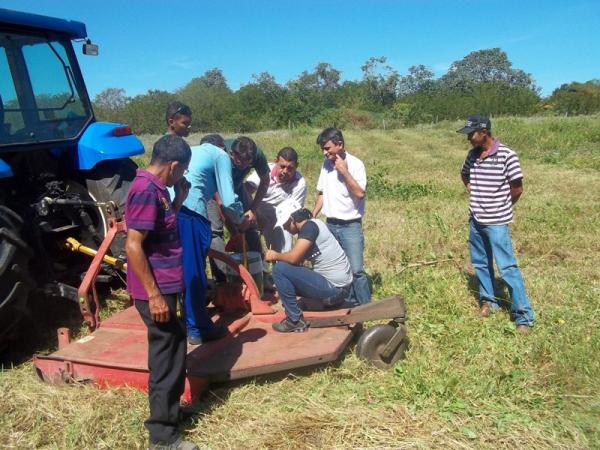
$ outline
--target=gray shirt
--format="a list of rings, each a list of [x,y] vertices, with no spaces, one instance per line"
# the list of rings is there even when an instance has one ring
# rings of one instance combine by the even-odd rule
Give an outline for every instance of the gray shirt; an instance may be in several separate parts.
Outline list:
[[[312,219],[303,225],[298,234],[298,238],[309,240],[312,244],[305,258],[312,263],[313,270],[321,275],[336,287],[344,287],[352,283],[353,277],[349,262],[343,250],[335,238],[324,223],[318,219]]]

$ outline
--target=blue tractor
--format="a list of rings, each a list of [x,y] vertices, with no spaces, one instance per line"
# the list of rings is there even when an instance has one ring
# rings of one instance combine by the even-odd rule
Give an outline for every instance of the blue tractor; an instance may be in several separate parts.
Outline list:
[[[123,207],[128,188],[135,175],[136,165],[129,157],[145,152],[143,146],[126,125],[96,121],[72,43],[82,43],[83,54],[97,55],[99,49],[89,41],[84,23],[0,9],[0,351],[19,335],[21,325],[31,312],[33,298],[62,297],[77,300],[76,291],[90,258],[71,252],[65,245],[66,238],[73,237],[89,247],[97,247],[106,233],[109,214],[119,214]],[[122,259],[124,243],[122,238],[115,241],[111,249],[113,256]],[[107,281],[120,274],[109,272],[105,276]]]

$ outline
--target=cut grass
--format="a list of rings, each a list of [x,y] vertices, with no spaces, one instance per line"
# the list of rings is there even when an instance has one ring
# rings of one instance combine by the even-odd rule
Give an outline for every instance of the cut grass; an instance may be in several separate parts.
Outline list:
[[[365,161],[370,177],[379,177],[369,192],[365,222],[367,271],[372,279],[375,299],[399,293],[406,298],[409,314],[408,328],[411,344],[407,359],[385,373],[367,366],[348,351],[338,364],[278,377],[253,379],[230,385],[214,386],[198,405],[199,414],[183,425],[188,438],[207,448],[583,448],[600,446],[600,362],[600,273],[597,268],[600,251],[600,175],[598,139],[600,118],[500,119],[494,122],[495,133],[519,152],[525,176],[525,193],[516,208],[516,219],[510,230],[538,322],[529,336],[518,335],[504,310],[483,321],[477,314],[476,290],[467,250],[467,197],[458,175],[467,147],[464,137],[455,133],[459,122],[392,131],[346,131],[347,148]],[[142,423],[147,414],[147,396],[131,389],[97,390],[86,385],[52,386],[39,383],[29,362],[0,373],[0,448],[143,448],[147,437]],[[270,158],[282,147],[290,144],[300,152],[300,167],[310,187],[308,205],[312,205],[321,156],[314,142],[318,130],[293,130],[252,134]],[[148,149],[156,137],[142,137]],[[549,161],[545,149],[557,149]],[[198,142],[200,135],[192,135],[189,142]]]

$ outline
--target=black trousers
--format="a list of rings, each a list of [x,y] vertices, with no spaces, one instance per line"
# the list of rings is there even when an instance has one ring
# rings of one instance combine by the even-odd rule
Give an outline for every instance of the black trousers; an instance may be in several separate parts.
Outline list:
[[[177,425],[179,416],[179,403],[185,387],[185,361],[187,352],[185,327],[176,314],[177,309],[178,295],[164,295],[170,309],[170,320],[166,323],[158,323],[153,321],[150,314],[148,301],[142,300],[135,300],[135,305],[148,329],[148,365],[150,372],[148,389],[150,416],[145,422],[152,443],[161,443],[170,444],[176,441],[180,435]]]

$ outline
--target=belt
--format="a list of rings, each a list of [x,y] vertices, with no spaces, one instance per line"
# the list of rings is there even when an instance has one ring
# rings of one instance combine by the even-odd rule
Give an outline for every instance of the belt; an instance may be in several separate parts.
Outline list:
[[[347,220],[338,219],[334,218],[327,218],[325,222],[336,225],[344,225],[359,222],[357,223],[362,223],[362,218],[358,218]]]

